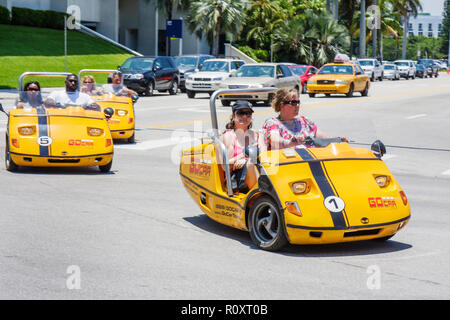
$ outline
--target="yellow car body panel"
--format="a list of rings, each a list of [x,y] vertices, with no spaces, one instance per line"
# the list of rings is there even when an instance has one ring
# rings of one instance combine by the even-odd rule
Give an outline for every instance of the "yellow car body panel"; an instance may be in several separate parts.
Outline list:
[[[111,94],[104,94],[100,96],[91,96],[92,99],[101,107],[102,111],[106,108],[111,108],[115,111],[113,115],[108,121],[110,129],[113,139],[129,139],[134,135],[135,131],[135,117],[133,103],[132,99],[130,97],[118,96]]]
[[[360,92],[364,91],[364,89],[370,87],[370,80],[368,76],[364,74],[357,75],[356,73],[355,66],[351,63],[331,63],[323,66],[321,69],[326,66],[351,66],[353,70],[353,74],[320,74],[320,69],[317,74],[310,78],[307,83],[307,89],[308,93],[324,93],[329,94],[333,93],[342,94],[346,94],[350,91],[350,86],[352,83],[354,87],[353,91]],[[336,81],[344,81],[348,83],[336,83]]]
[[[113,157],[113,147],[112,138],[103,112],[88,110],[78,107],[68,107],[64,109],[54,109],[34,108],[30,110],[16,109],[10,111],[7,136],[7,142],[11,159],[16,165],[23,166],[56,167],[79,166],[104,166],[111,162]],[[99,135],[93,136],[89,134],[88,128],[98,129]],[[22,128],[28,128],[26,134],[21,133]]]
[[[270,196],[278,205],[283,217],[286,236],[291,244],[317,244],[345,242],[390,237],[407,224],[410,217],[409,203],[404,203],[400,192],[401,188],[382,160],[377,158],[368,150],[361,148],[354,148],[345,143],[333,143],[324,148],[294,149],[275,150],[261,153],[259,157],[261,165],[261,176],[258,183],[247,194],[235,193],[232,197],[228,196],[221,166],[217,164],[214,145],[210,143],[184,150],[181,157],[180,175],[185,188],[204,213],[217,222],[243,230],[248,230],[247,216],[255,199],[262,195]],[[306,182],[307,186],[306,192],[302,194],[295,194],[291,187],[294,182]],[[297,203],[301,216],[287,211],[287,205],[290,201]],[[374,179],[381,175],[387,176],[388,184],[381,188]],[[332,207],[334,199],[343,201],[336,208]]]

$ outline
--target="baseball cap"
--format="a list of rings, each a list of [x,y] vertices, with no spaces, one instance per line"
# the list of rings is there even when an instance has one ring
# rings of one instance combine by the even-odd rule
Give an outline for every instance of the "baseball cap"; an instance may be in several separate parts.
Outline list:
[[[245,109],[249,109],[253,114],[254,110],[252,108],[252,107],[251,103],[245,100],[239,100],[235,102],[235,103],[232,107],[232,112],[235,112],[236,110]]]

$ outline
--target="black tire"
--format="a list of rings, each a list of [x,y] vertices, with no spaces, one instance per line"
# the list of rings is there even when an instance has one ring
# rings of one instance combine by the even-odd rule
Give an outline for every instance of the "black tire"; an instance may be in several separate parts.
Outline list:
[[[314,96],[315,98],[315,93],[308,93],[309,97],[313,98]]]
[[[7,136],[6,140],[5,151],[5,164],[6,170],[10,171],[11,172],[17,172],[19,168],[20,167],[16,164],[14,162],[11,158],[10,156],[9,149],[9,140]]]
[[[222,106],[223,106],[227,107],[231,105],[231,101],[229,100],[221,100],[221,102]]]
[[[330,97],[332,95],[329,93],[325,93],[326,98],[327,97]]]
[[[283,219],[280,212],[275,203],[269,196],[262,196],[256,199],[249,212],[248,223],[250,235],[253,242],[261,249],[269,251],[278,251],[288,243],[285,233]]]
[[[383,72],[379,78],[379,81],[383,81],[383,77],[384,75]]]
[[[148,96],[153,96],[154,86],[152,81],[149,81],[149,82],[145,90],[145,95]]]
[[[375,81],[375,77],[373,72],[370,79],[372,83],[373,82]]]
[[[178,92],[178,83],[176,78],[172,80],[171,85],[168,91],[170,95],[176,95]]]
[[[127,142],[130,143],[135,143],[135,132],[133,132],[132,136],[127,139]]]
[[[103,173],[106,173],[110,171],[112,166],[112,161],[113,163],[112,159],[108,164],[101,166],[99,166],[99,170]]]
[[[346,93],[347,98],[348,97],[352,97],[353,95],[354,88],[354,84],[352,83],[351,82],[348,93]]]
[[[368,96],[368,94],[369,86],[367,82],[365,88],[361,93],[361,95],[364,96]]]
[[[436,78],[439,76],[438,71],[435,75],[435,79]]]
[[[187,93],[188,98],[195,98],[196,93],[195,92],[190,90],[186,90],[186,95]]]
[[[307,87],[306,82],[303,86],[302,84],[302,94],[306,94],[307,92]]]

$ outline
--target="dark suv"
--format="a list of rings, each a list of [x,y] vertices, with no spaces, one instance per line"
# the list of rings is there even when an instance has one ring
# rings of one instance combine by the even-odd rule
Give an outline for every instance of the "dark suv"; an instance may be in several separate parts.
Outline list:
[[[427,73],[430,78],[434,76],[434,77],[438,77],[439,67],[433,60],[434,59],[420,59],[419,58],[418,63],[424,65],[427,69]]]
[[[123,81],[126,86],[140,94],[144,94],[147,96],[152,96],[154,90],[158,90],[160,92],[164,92],[168,91],[171,95],[177,94],[179,86],[180,73],[172,57],[167,56],[149,57],[133,57],[128,59],[120,66],[117,68],[123,73]]]
[[[186,91],[185,83],[185,79],[188,74],[199,70],[203,64],[204,61],[215,57],[211,55],[182,55],[175,58],[175,63],[178,68],[180,72],[180,89],[182,93]]]

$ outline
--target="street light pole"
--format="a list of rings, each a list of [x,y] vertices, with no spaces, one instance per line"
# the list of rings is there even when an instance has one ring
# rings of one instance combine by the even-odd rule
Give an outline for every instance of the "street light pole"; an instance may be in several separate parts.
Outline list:
[[[360,48],[360,58],[365,58],[366,50],[365,42],[366,34],[365,30],[366,32],[365,13],[365,0],[361,0],[360,3],[361,4],[360,11],[361,15],[360,16],[360,44],[359,42]]]
[[[377,57],[377,20],[375,20],[379,18],[378,16],[377,18],[378,10],[375,10],[374,14],[373,14],[372,33],[372,47],[373,51],[372,55],[375,60]],[[374,0],[374,5],[376,6],[378,5],[378,1],[376,0]]]

